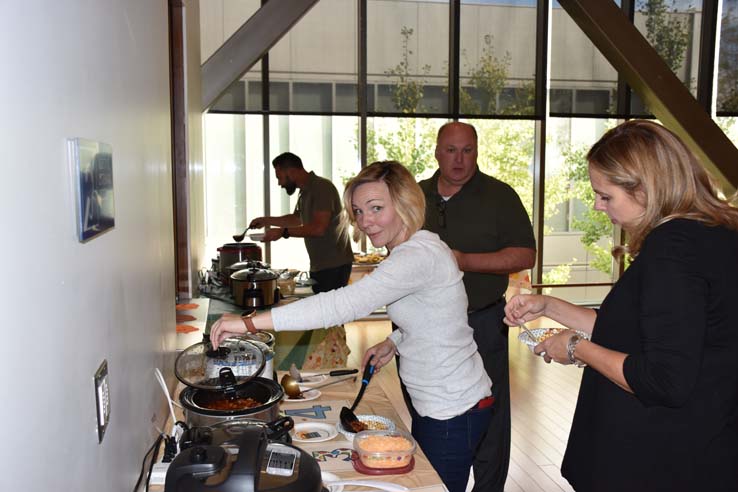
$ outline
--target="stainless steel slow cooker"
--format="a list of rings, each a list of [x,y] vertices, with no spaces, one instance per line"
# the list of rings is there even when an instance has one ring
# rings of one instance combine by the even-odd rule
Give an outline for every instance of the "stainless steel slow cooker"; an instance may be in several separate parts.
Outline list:
[[[185,410],[186,423],[190,426],[207,426],[220,421],[245,417],[271,422],[278,417],[279,403],[284,395],[282,387],[274,380],[258,376],[266,367],[266,356],[262,344],[240,337],[224,339],[217,351],[213,349],[211,343],[207,341],[192,345],[179,354],[175,362],[175,374],[179,380],[187,386],[180,394],[179,399]]]
[[[258,268],[249,268],[233,273],[230,277],[231,291],[235,304],[242,307],[248,307],[261,308],[270,306],[278,302],[280,296],[277,281],[278,275],[271,270]]]
[[[228,275],[227,268],[235,263],[245,261],[262,261],[262,251],[260,246],[255,243],[227,243],[217,249],[219,256],[219,272],[222,278],[228,280]]]

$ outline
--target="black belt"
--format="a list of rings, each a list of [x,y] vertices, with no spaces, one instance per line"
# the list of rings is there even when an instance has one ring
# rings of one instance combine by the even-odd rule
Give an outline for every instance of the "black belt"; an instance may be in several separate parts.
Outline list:
[[[477,312],[483,311],[494,307],[502,303],[506,300],[505,295],[502,296],[491,303],[481,308],[468,310],[468,314],[471,314]]]

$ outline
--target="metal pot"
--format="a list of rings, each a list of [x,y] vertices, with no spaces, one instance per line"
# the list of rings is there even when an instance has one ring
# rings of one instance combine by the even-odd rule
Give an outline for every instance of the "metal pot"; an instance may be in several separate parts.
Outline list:
[[[230,277],[231,291],[235,304],[242,307],[250,307],[261,308],[270,306],[278,302],[280,296],[277,281],[277,275],[270,270],[255,268],[250,268],[234,272]]]
[[[187,425],[191,426],[208,426],[224,420],[232,420],[246,417],[250,419],[255,419],[265,422],[275,421],[279,415],[279,403],[285,394],[278,383],[270,379],[257,377],[236,390],[232,397],[237,398],[249,398],[261,402],[261,405],[255,407],[232,410],[215,410],[206,407],[218,402],[232,398],[221,391],[210,391],[192,387],[185,388],[180,394],[180,401],[183,406]]]
[[[191,426],[205,426],[219,421],[245,417],[271,422],[277,418],[279,401],[283,398],[284,392],[281,386],[273,380],[255,376],[263,371],[266,366],[267,352],[264,344],[240,337],[232,337],[222,341],[217,351],[209,341],[201,342],[188,347],[179,354],[175,362],[175,376],[187,386],[180,394],[180,401],[185,410],[186,423]],[[247,398],[255,400],[255,404],[251,405],[237,400]]]
[[[260,246],[255,243],[227,243],[216,250],[219,252],[219,272],[224,279],[228,280],[227,269],[230,265],[238,262],[250,260],[255,261],[262,261],[262,251]]]

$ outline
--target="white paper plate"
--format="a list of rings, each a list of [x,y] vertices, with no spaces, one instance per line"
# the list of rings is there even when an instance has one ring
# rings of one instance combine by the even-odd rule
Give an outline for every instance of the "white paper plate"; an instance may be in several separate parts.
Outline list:
[[[308,389],[307,387],[303,388],[301,387],[304,398],[300,398],[294,399],[290,398],[285,395],[284,402],[304,402],[314,400],[321,396],[321,392],[316,389]]]
[[[321,477],[323,482],[330,481],[335,481],[340,480],[340,477],[332,473],[321,471]],[[331,486],[330,488],[326,487],[330,492],[342,492],[345,486],[342,485]]]
[[[296,424],[291,432],[292,438],[294,441],[303,442],[321,442],[329,440],[338,435],[334,426],[326,423],[305,422]]]
[[[527,332],[523,331],[517,336],[519,340],[527,345],[532,349],[539,343],[552,335],[565,330],[561,328],[535,328],[529,330],[539,341],[533,340]],[[587,333],[576,330],[570,330],[574,331],[585,339],[589,340],[590,336]]]
[[[384,430],[394,431],[396,427],[394,422],[387,418],[375,415],[357,415],[358,419],[363,422],[375,422],[383,424],[387,427]],[[347,440],[352,442],[354,437],[356,433],[346,430],[339,421],[336,425],[336,429],[347,438]]]

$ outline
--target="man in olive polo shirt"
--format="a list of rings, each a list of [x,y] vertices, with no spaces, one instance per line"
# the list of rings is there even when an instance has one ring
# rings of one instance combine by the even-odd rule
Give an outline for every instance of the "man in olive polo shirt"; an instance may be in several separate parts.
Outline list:
[[[531,223],[519,197],[509,185],[480,171],[477,164],[478,151],[476,130],[470,124],[451,122],[439,128],[435,153],[439,168],[431,178],[420,182],[426,198],[426,229],[438,234],[454,252],[460,269],[464,272],[464,283],[468,298],[468,319],[486,369],[493,383],[494,411],[487,433],[478,447],[474,461],[474,492],[503,491],[509,465],[511,424],[510,414],[508,351],[508,327],[503,323],[505,300],[504,295],[508,285],[508,274],[531,268],[535,264],[536,246]]]
[[[298,187],[300,191],[297,204],[293,213],[277,217],[262,217],[252,220],[250,228],[274,227],[265,231],[264,241],[274,241],[282,238],[303,237],[310,261],[310,276],[316,283],[311,287],[315,293],[328,291],[347,285],[351,272],[353,255],[348,234],[341,232],[340,223],[342,203],[337,190],[331,181],[304,169],[301,159],[293,153],[285,152],[275,158],[272,162],[279,185],[291,196]]]

